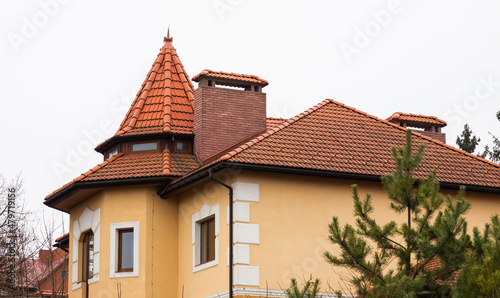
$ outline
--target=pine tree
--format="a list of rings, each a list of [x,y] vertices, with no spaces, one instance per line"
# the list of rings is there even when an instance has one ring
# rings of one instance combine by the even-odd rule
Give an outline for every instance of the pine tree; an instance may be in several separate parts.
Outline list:
[[[461,149],[469,153],[473,153],[481,139],[476,137],[470,129],[468,125],[469,124],[465,124],[461,136],[457,136],[456,143],[459,147]],[[483,152],[478,152],[478,156],[482,158],[487,158],[496,163],[500,163],[500,139],[494,135],[490,131],[489,133],[493,140],[493,144],[490,150],[490,145],[486,145]],[[497,119],[500,123],[500,110],[496,114]]]
[[[465,259],[466,248],[471,241],[466,233],[467,224],[464,215],[470,209],[470,203],[465,200],[465,189],[461,187],[455,200],[439,193],[439,183],[436,179],[436,171],[429,173],[426,179],[417,180],[414,176],[414,172],[422,162],[424,146],[420,145],[413,153],[412,148],[412,133],[408,130],[406,136],[406,145],[402,148],[391,148],[397,171],[382,177],[382,183],[390,201],[390,208],[397,213],[407,213],[406,222],[400,223],[393,221],[380,225],[372,216],[373,211],[372,200],[369,194],[363,200],[359,197],[357,185],[352,185],[356,225],[346,224],[341,228],[338,218],[334,216],[329,227],[329,240],[340,247],[340,256],[325,251],[326,260],[333,265],[347,268],[352,274],[350,282],[356,289],[358,295],[365,297],[414,297],[425,292],[433,294],[449,294],[451,287],[450,282]],[[440,264],[439,268],[428,269],[428,263],[437,259]]]
[[[473,246],[467,254],[467,260],[461,271],[457,282],[453,292],[453,297],[500,297],[500,220],[497,214],[491,218],[491,224],[486,224],[482,235],[476,227],[473,231]]]
[[[476,137],[470,129],[468,124],[464,124],[464,130],[462,131],[461,136],[457,136],[456,140],[456,144],[458,145],[460,149],[465,151],[469,153],[473,153],[474,152],[476,147],[481,140],[481,139]]]
[[[307,281],[306,281],[301,290],[299,287],[296,278],[291,278],[291,284],[289,288],[285,290],[285,294],[287,298],[319,298],[323,297],[319,295],[320,285],[320,280],[316,278],[313,282],[312,277]]]

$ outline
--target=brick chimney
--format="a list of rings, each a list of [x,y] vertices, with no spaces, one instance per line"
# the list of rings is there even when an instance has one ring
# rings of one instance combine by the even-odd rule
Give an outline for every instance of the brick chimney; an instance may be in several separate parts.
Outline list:
[[[423,135],[427,136],[436,140],[443,143],[446,143],[446,135],[440,129],[448,124],[446,122],[434,116],[427,116],[397,112],[385,120],[398,125],[405,128],[409,128]]]
[[[255,76],[205,70],[191,79],[198,83],[198,87],[194,92],[194,130],[195,136],[194,151],[198,158],[202,161],[218,152],[250,137],[266,129],[266,94],[262,92],[262,88],[268,85],[267,81]]]

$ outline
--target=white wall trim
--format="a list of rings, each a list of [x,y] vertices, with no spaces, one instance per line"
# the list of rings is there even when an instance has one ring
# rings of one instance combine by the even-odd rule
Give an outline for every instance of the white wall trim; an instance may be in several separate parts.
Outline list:
[[[250,223],[250,203],[236,202],[234,203],[233,204],[233,223],[236,222]],[[227,219],[226,223],[228,226],[229,222],[229,207],[228,205],[226,209],[227,215]]]
[[[259,184],[257,183],[252,183],[239,181],[232,184],[233,190],[233,201],[242,201],[255,202],[259,202]]]
[[[89,278],[88,283],[89,285],[95,283],[99,281],[99,275],[97,275],[93,276],[90,280]]]
[[[219,264],[219,243],[220,221],[220,206],[221,205],[217,204],[213,206],[206,204],[200,209],[200,211],[192,215],[192,233],[193,255],[193,272],[197,272],[217,265]],[[206,263],[200,264],[200,222],[214,215],[215,221],[215,259]]]
[[[242,243],[247,244],[259,244],[259,225],[257,224],[253,224],[235,223],[234,226],[233,234],[234,240],[233,238],[234,244]]]
[[[250,245],[237,244],[233,246],[233,265],[250,265]],[[229,266],[229,247],[227,247],[227,266]]]
[[[77,290],[81,288],[81,283],[73,283],[72,286],[72,291],[73,291]]]
[[[257,289],[239,288],[233,288],[233,294],[236,295],[247,296],[270,297],[287,297],[283,290],[278,290]],[[206,298],[226,298],[230,296],[228,291],[223,292],[212,295],[204,297]],[[323,297],[327,298],[328,297],[338,297],[331,293],[318,293]],[[342,297],[348,298],[352,298],[357,297],[353,295],[343,294]]]
[[[259,267],[255,266],[245,266],[237,265],[233,267],[233,282],[235,286],[259,286],[260,271]]]
[[[72,284],[73,282],[72,290],[75,286],[75,283],[79,282],[78,277],[79,279],[78,263],[80,255],[79,254],[79,245],[81,234],[91,230],[94,235],[94,259],[99,258],[100,246],[100,208],[93,211],[87,206],[84,210],[78,219],[73,221],[73,236],[72,255],[73,266],[72,275]],[[99,274],[99,264],[97,264],[97,267],[94,267],[94,274]]]
[[[134,222],[110,223],[110,278],[114,278],[135,277],[139,276],[139,251],[140,229],[139,220]],[[133,271],[127,272],[117,272],[118,268],[118,231],[121,229],[127,229],[132,228],[134,233],[133,254]]]

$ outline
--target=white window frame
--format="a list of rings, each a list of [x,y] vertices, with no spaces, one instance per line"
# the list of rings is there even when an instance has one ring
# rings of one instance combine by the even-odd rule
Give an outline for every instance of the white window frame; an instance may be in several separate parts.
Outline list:
[[[220,219],[219,204],[212,206],[205,204],[198,213],[192,214],[192,234],[193,254],[193,272],[197,272],[217,265],[219,264],[219,241]],[[215,256],[214,260],[200,264],[201,260],[200,248],[201,246],[200,240],[201,228],[201,223],[211,217],[215,217]]]
[[[110,223],[110,278],[139,277],[139,221],[134,222]],[[123,272],[118,272],[118,250],[119,246],[118,239],[119,235],[119,231],[124,229],[133,229],[133,271]]]

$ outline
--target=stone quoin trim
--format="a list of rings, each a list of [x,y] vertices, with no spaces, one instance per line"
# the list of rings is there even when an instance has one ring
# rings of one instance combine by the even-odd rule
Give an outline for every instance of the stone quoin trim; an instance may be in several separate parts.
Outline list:
[[[193,272],[197,272],[214,266],[218,265],[219,261],[219,243],[220,221],[220,211],[219,204],[212,206],[208,204],[205,204],[198,213],[192,214],[192,233],[193,255]],[[200,223],[213,216],[215,219],[215,259],[211,261],[201,264],[200,253],[200,233],[201,235],[200,227]]]
[[[90,208],[86,207],[78,219],[73,221],[73,232],[72,267],[72,290],[74,291],[82,287],[79,278],[79,260],[80,256],[79,248],[80,238],[83,233],[92,230],[94,237],[94,277],[88,280],[88,285],[99,281],[99,270],[100,248],[100,208],[93,211]]]

